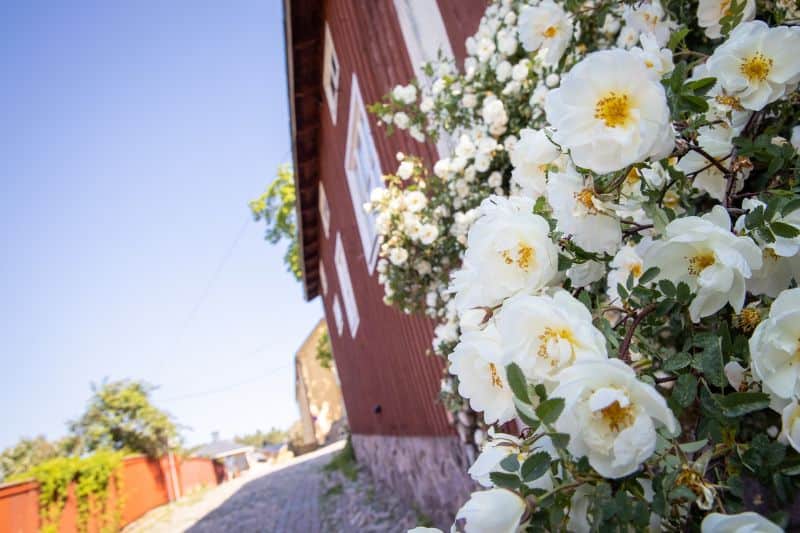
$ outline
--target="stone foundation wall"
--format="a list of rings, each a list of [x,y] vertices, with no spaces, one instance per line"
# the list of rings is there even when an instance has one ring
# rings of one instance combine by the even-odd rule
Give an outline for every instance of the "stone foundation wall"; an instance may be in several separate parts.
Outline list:
[[[475,486],[467,474],[471,462],[468,451],[456,436],[440,437],[428,437],[369,435],[352,434],[352,439],[357,461],[371,472],[374,480],[432,519],[437,526],[448,532],[458,508],[466,501]]]

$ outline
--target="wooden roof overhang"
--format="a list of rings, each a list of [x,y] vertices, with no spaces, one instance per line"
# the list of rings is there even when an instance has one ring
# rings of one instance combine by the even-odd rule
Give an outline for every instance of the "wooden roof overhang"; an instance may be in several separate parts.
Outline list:
[[[312,300],[320,293],[319,264],[319,247],[320,225],[318,209],[319,157],[318,145],[320,129],[320,116],[322,92],[322,60],[324,36],[323,0],[284,0],[284,22],[287,78],[294,175],[296,191],[296,213],[302,281],[305,300]]]

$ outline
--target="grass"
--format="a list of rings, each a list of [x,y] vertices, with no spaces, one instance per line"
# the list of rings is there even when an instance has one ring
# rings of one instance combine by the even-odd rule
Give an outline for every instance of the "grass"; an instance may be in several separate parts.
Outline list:
[[[348,437],[345,447],[326,465],[324,466],[324,470],[327,472],[339,471],[346,477],[352,481],[356,481],[358,474],[358,467],[354,451],[350,437]]]

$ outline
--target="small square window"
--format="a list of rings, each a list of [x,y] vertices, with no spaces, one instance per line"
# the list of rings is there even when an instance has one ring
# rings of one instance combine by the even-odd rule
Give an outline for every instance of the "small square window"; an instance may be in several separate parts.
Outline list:
[[[325,29],[323,76],[323,85],[327,100],[328,106],[331,116],[332,122],[336,124],[337,117],[338,97],[340,85],[340,66],[328,24],[326,22]]]

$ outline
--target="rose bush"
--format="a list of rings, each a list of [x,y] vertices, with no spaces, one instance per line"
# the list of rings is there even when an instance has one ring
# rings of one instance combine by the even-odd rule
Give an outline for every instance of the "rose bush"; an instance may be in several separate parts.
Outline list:
[[[609,1],[497,0],[489,6],[476,35],[469,39],[463,73],[448,61],[425,66],[428,79],[401,86],[372,108],[389,128],[407,129],[414,138],[448,140],[452,151],[427,171],[422,161],[403,155],[397,172],[373,198],[382,244],[379,268],[387,302],[409,312],[424,311],[440,320],[434,347],[448,358],[455,391],[490,425],[516,419],[517,435],[491,431],[470,473],[482,487],[455,517],[457,531],[771,531],[800,524],[788,511],[800,498],[800,193],[797,172],[799,157],[800,7],[788,1]]]

